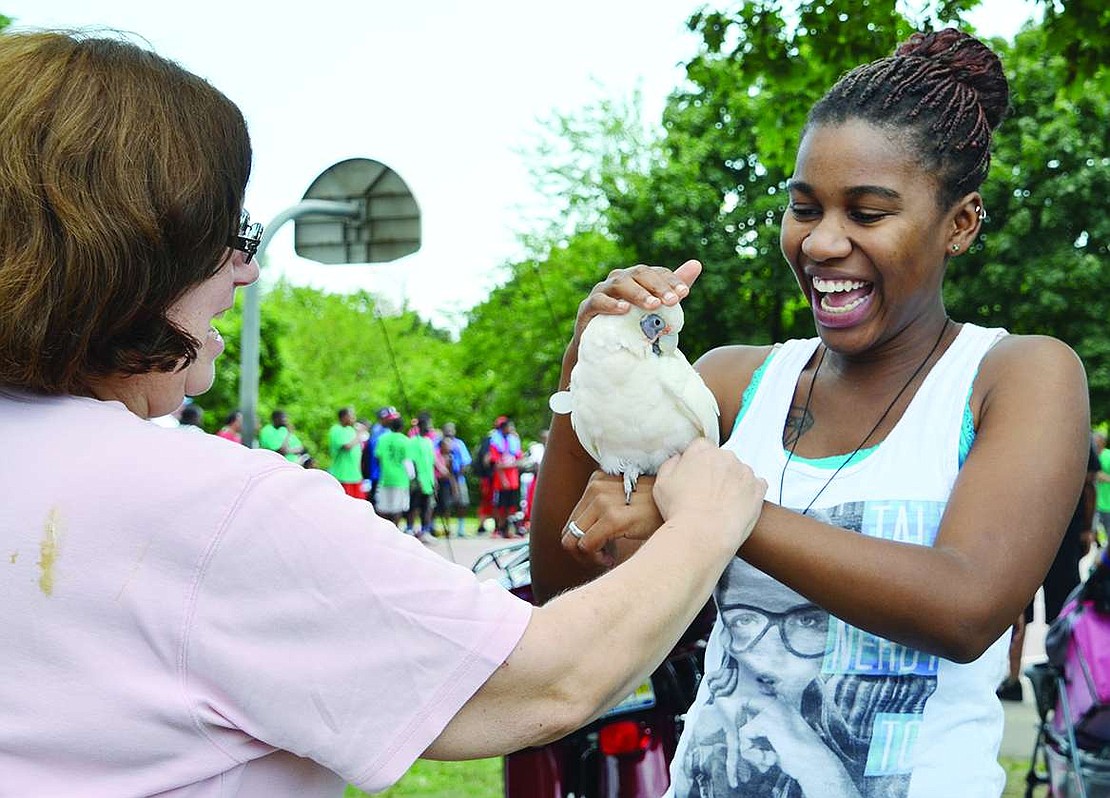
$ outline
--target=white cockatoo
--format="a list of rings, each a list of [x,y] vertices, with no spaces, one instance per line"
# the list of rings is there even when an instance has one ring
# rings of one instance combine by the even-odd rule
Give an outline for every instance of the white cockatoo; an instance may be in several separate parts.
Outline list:
[[[577,362],[571,373],[569,389],[553,394],[548,404],[555,414],[570,414],[572,425],[582,445],[606,473],[623,475],[627,503],[641,474],[653,474],[671,456],[684,450],[698,436],[719,444],[719,410],[715,397],[678,348],[678,334],[683,325],[683,312],[678,304],[650,310],[635,307],[626,314],[594,316],[581,335]]]

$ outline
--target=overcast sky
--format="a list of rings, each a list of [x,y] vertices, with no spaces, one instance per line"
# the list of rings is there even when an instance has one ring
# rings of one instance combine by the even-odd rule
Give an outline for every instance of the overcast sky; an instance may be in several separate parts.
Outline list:
[[[242,108],[251,132],[256,157],[246,205],[255,219],[264,222],[299,200],[314,178],[329,165],[350,157],[369,157],[391,166],[410,186],[422,210],[422,250],[393,264],[369,266],[323,266],[294,256],[290,224],[270,244],[268,273],[338,291],[363,288],[409,305],[438,324],[458,328],[463,312],[481,300],[502,276],[498,267],[519,255],[520,207],[540,205],[520,154],[541,130],[538,119],[584,107],[604,97],[626,98],[640,86],[648,119],[657,120],[666,96],[683,78],[678,64],[696,52],[696,41],[683,24],[701,0],[561,0],[557,3],[522,0],[426,0],[418,5],[397,0],[344,0],[288,5],[252,0],[198,0],[185,4],[138,0],[0,0],[0,12],[15,19],[16,27],[102,27],[134,32],[159,52],[209,80]],[[987,0],[973,20],[984,34],[1010,36],[1034,11],[1030,0]]]

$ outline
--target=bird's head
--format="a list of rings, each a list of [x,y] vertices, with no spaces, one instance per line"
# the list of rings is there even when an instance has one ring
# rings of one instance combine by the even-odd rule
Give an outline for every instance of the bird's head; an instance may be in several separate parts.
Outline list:
[[[644,337],[650,345],[653,353],[658,356],[673,353],[678,347],[678,333],[682,329],[684,317],[680,305],[662,306],[650,312],[639,311],[639,325]]]

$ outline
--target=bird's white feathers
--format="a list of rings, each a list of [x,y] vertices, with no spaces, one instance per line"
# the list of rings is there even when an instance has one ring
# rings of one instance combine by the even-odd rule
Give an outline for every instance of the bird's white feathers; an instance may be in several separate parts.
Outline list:
[[[569,389],[554,394],[548,403],[554,413],[570,413],[572,425],[582,445],[606,473],[624,475],[627,496],[640,474],[654,474],[669,457],[684,450],[697,436],[719,443],[719,410],[715,397],[677,347],[677,335],[683,324],[683,311],[676,305],[648,311],[636,307],[627,314],[594,316],[581,336],[577,363],[572,371]]]

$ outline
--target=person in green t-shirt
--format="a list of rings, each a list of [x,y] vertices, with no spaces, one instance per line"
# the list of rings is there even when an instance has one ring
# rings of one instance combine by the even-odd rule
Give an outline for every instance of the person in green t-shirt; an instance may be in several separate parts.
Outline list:
[[[374,499],[374,506],[377,514],[396,524],[409,508],[410,486],[415,477],[415,471],[411,457],[411,448],[408,437],[400,432],[403,422],[400,415],[390,408],[391,412],[382,419],[382,423],[390,429],[379,437],[375,446],[374,455],[380,465],[380,476]]]
[[[1098,545],[1104,548],[1107,544],[1107,539],[1110,535],[1110,452],[1106,445],[1107,441],[1105,433],[1095,432],[1092,436],[1100,467],[1095,479],[1096,495],[1097,527],[1101,527],[1101,532],[1095,531],[1099,536]]]
[[[271,414],[271,423],[262,428],[259,435],[259,444],[260,448],[271,450],[283,455],[289,461],[300,464],[306,454],[306,450],[300,439],[296,436],[293,424],[289,422],[285,411],[278,409]]]
[[[354,409],[346,406],[337,412],[338,422],[329,429],[328,436],[329,451],[332,461],[328,470],[341,484],[345,492],[354,498],[365,500],[365,492],[362,487],[361,458],[362,439],[356,426]]]
[[[410,457],[413,463],[415,475],[415,481],[411,488],[410,494],[409,509],[406,515],[406,532],[421,538],[433,530],[433,514],[434,506],[433,497],[435,489],[434,450],[432,440],[423,434],[417,434],[408,438],[410,447]]]

